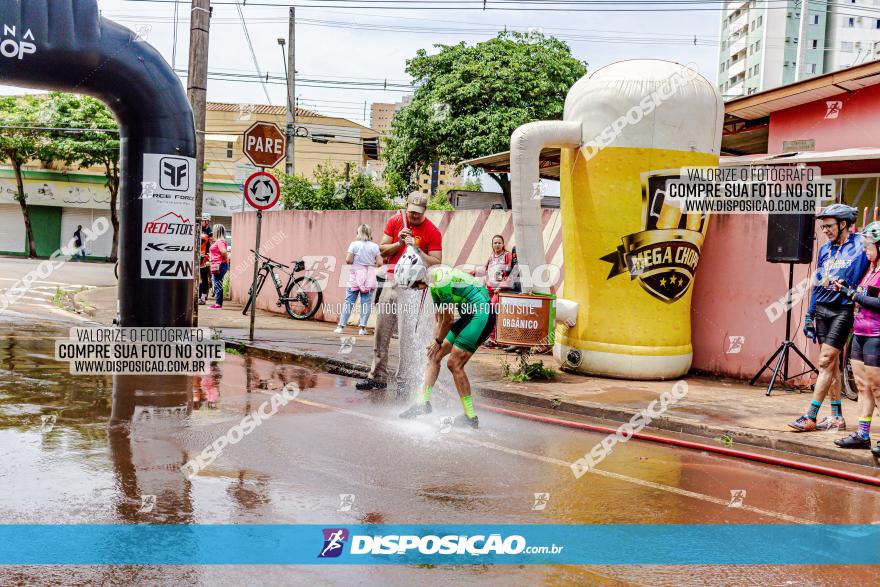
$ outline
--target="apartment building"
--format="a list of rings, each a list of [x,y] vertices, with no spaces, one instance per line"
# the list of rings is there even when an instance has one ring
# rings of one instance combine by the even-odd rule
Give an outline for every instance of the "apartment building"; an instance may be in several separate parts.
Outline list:
[[[722,13],[718,73],[718,86],[724,98],[729,99],[762,91],[876,59],[880,48],[880,0],[790,0],[770,3],[764,0],[735,0],[726,2]]]

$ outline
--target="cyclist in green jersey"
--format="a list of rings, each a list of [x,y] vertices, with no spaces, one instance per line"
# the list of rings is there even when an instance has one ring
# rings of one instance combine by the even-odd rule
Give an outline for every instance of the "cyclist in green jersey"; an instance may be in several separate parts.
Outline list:
[[[428,361],[422,395],[416,403],[400,415],[403,419],[431,413],[431,395],[440,370],[441,360],[448,355],[447,367],[452,376],[464,409],[464,415],[457,418],[456,423],[465,424],[477,429],[479,422],[473,407],[470,382],[465,371],[465,366],[473,354],[490,335],[495,325],[496,318],[487,289],[472,276],[462,271],[442,265],[425,270],[423,266],[413,266],[408,286],[422,289],[428,287],[435,305],[435,316],[434,339],[428,349]],[[456,309],[460,317],[455,319]]]

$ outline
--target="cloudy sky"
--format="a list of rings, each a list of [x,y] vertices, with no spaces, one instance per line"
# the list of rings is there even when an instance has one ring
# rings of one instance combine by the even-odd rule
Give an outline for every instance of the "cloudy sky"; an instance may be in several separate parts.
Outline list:
[[[488,39],[504,28],[525,31],[533,27],[566,40],[577,58],[588,63],[589,70],[623,59],[652,57],[696,64],[706,77],[715,82],[721,3],[704,3],[696,9],[680,5],[673,11],[598,12],[594,11],[430,10],[424,7],[442,5],[435,0],[420,3],[421,9],[389,10],[380,9],[297,7],[296,39],[297,93],[301,107],[369,124],[369,103],[398,101],[406,89],[381,90],[386,81],[390,87],[408,85],[405,63],[420,48],[431,50],[433,44],[474,43]],[[230,0],[215,5],[211,28],[209,100],[285,105],[283,53],[276,38],[287,37],[288,9],[282,0],[258,0],[275,6],[255,6],[246,0],[243,7]],[[189,3],[178,3],[177,54],[173,56],[175,3],[125,0],[98,0],[103,15],[138,31],[185,75],[188,55]],[[353,0],[303,0],[302,4],[351,5]],[[239,13],[241,9],[256,59],[255,65]],[[638,8],[623,2],[608,2],[605,8]],[[256,68],[272,82],[265,86],[257,81]],[[223,82],[217,76],[241,80]],[[514,2],[501,5],[516,8]],[[640,5],[656,9],[656,4]],[[361,0],[360,6],[372,4]],[[6,88],[3,93],[17,90]]]

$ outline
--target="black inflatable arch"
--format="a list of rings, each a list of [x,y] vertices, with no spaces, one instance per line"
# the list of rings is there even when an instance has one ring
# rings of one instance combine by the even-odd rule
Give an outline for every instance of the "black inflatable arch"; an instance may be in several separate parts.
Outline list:
[[[92,95],[107,104],[120,122],[121,150],[119,200],[120,225],[119,246],[119,313],[121,326],[191,326],[192,312],[195,216],[195,161],[196,143],[192,111],[180,81],[158,52],[129,29],[100,16],[96,0],[0,0],[0,84]]]

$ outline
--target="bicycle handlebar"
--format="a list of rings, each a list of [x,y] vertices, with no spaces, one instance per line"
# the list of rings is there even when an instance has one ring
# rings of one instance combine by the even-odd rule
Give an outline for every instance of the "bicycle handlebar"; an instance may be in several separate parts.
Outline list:
[[[250,251],[260,258],[265,260],[264,264],[268,264],[273,265],[287,269],[289,269],[289,266],[282,264],[267,257],[259,253],[252,249]]]

